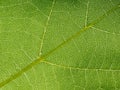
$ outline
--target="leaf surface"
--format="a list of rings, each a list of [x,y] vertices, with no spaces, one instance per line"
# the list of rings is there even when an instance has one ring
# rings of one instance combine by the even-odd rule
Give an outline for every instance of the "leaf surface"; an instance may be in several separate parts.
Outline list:
[[[0,3],[0,65],[0,89],[3,90],[120,90],[120,30],[119,32],[120,26],[120,0],[59,0],[1,0]]]

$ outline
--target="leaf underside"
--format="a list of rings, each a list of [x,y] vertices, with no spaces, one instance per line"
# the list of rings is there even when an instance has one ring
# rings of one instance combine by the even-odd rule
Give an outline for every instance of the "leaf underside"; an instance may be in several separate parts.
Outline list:
[[[120,0],[59,0],[0,0],[0,63],[0,90],[120,90],[120,4],[119,6]]]

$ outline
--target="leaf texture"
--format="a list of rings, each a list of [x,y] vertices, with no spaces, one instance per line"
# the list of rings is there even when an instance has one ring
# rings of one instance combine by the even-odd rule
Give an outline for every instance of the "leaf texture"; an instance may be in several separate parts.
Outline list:
[[[3,90],[120,90],[120,30],[120,0],[58,0],[0,0],[0,63],[0,89]]]

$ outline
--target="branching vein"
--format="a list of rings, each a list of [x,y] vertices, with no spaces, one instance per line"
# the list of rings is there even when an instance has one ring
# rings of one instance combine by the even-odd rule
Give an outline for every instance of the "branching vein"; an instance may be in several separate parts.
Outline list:
[[[51,65],[57,67],[64,68],[64,69],[77,70],[83,70],[81,71],[88,70],[86,71],[90,70],[99,71],[112,72],[117,72],[115,71],[120,72],[120,70],[116,70],[115,68],[115,70],[111,69],[107,69],[97,68],[85,68],[75,67],[71,66],[63,65],[58,64],[47,61],[43,60],[45,61],[40,61],[46,64]]]
[[[50,20],[53,10],[55,4],[55,0],[53,0],[52,6],[49,14],[45,25],[44,28],[43,34],[41,42],[40,51],[39,56],[41,56],[42,52],[43,43],[47,29],[48,24]]]
[[[89,4],[89,0],[87,3],[87,6],[85,18],[85,26],[87,26],[88,14]]]
[[[92,27],[94,30],[102,32],[108,34],[116,35],[120,35],[120,33],[109,32],[109,31],[104,30],[94,27]]]

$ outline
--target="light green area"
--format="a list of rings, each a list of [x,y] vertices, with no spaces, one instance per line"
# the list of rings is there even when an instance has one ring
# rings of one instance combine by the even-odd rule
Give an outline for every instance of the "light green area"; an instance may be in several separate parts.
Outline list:
[[[107,11],[114,7],[120,7],[120,0],[0,0],[0,86],[2,86],[2,83],[11,77],[11,75],[15,76],[15,73],[19,73],[22,69],[37,59],[42,55],[44,56],[45,60],[44,60],[38,64],[32,65],[34,66],[27,71],[25,70],[22,71],[22,75],[16,75],[16,78],[10,80],[10,82],[5,84],[0,90],[120,90],[120,8],[113,11],[108,15]],[[72,36],[77,32],[78,32],[89,24],[93,22],[101,16],[106,14],[105,18],[96,23],[92,28],[88,28],[75,38],[69,39]],[[51,52],[47,58],[46,55],[50,51],[55,49],[55,50],[52,54]],[[62,43],[63,43],[61,47],[54,49]],[[67,40],[71,40],[68,43]]]

